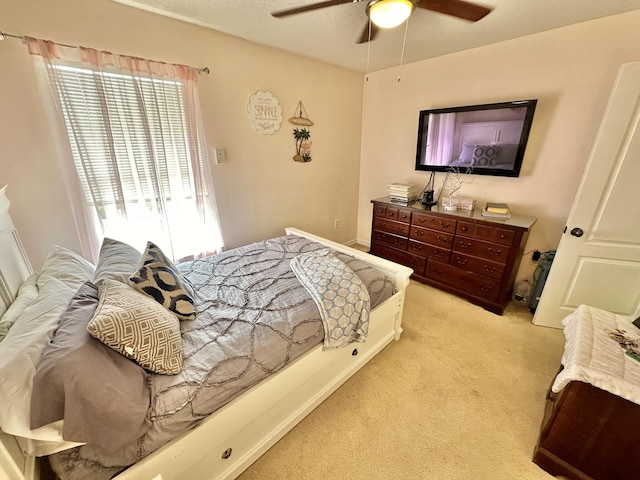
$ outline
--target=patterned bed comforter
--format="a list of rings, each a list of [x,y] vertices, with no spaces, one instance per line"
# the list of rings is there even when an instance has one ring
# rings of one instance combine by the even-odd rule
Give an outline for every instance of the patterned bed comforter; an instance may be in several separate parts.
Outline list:
[[[102,454],[100,446],[87,445],[50,456],[52,467],[63,480],[91,478],[97,480],[110,478],[126,467],[138,461],[186,430],[196,427],[204,418],[249,388],[322,342],[324,331],[317,306],[290,267],[291,260],[301,254],[327,247],[299,236],[292,235],[264,241],[198,260],[179,265],[179,269],[195,287],[197,319],[181,323],[184,359],[184,370],[176,376],[150,375],[151,405],[148,415],[151,425],[148,431],[117,458]],[[341,253],[333,252],[367,285],[372,309],[394,293],[393,283],[379,271],[362,261]]]

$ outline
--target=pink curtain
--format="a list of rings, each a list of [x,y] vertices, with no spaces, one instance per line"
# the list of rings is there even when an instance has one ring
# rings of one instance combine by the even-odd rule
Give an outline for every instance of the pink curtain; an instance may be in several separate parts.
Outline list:
[[[200,111],[197,86],[198,74],[196,69],[186,66],[157,62],[80,47],[70,47],[43,40],[27,38],[28,52],[43,59],[58,113],[59,122],[65,124],[72,158],[64,158],[67,164],[75,162],[75,169],[62,169],[79,177],[85,200],[82,206],[74,205],[74,214],[79,221],[79,235],[83,236],[92,257],[96,258],[96,246],[105,235],[116,238],[138,247],[152,240],[177,261],[219,252],[223,246]],[[113,188],[104,188],[105,168],[113,182]],[[66,178],[73,191],[78,189],[78,179]],[[180,176],[166,174],[171,168],[180,170]],[[100,118],[91,131],[87,124],[96,121],[95,116]],[[170,166],[175,158],[179,158],[178,167]],[[80,87],[84,91],[79,101],[77,92]],[[132,224],[140,226],[140,231],[131,228]]]

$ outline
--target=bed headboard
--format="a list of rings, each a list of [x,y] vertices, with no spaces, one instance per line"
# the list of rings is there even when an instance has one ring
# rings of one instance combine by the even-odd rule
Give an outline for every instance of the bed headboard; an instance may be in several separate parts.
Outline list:
[[[0,187],[0,315],[2,315],[15,298],[18,288],[23,282],[33,271],[32,267],[28,258],[9,214],[9,209],[10,203],[6,195],[7,185]]]

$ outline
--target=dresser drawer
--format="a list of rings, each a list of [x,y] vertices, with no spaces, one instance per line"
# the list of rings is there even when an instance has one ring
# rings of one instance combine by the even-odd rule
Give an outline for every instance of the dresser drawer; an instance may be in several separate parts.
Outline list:
[[[454,237],[453,235],[442,232],[415,226],[411,226],[409,236],[411,239],[448,249],[451,249]]]
[[[453,234],[456,230],[457,221],[452,219],[438,216],[421,213],[415,213],[414,211],[412,219],[412,226],[423,227]]]
[[[385,218],[392,220],[395,220],[409,224],[411,219],[411,210],[395,207],[391,207],[387,206],[385,212]]]
[[[406,266],[413,269],[416,274],[423,276],[426,262],[425,258],[410,254],[406,252],[397,250],[393,248],[379,244],[372,247],[371,252],[372,254],[377,255],[392,261]]]
[[[386,217],[386,213],[387,207],[383,205],[375,204],[374,203],[373,212],[374,217],[382,217],[382,218]]]
[[[501,244],[511,246],[515,237],[515,231],[507,228],[498,227],[482,224],[465,221],[459,221],[456,230],[456,235],[478,239]]]
[[[453,244],[453,251],[473,256],[485,258],[498,263],[506,263],[508,259],[510,251],[510,248],[507,246],[469,238],[457,237],[456,238]]]
[[[409,234],[409,224],[396,221],[385,218],[376,217],[374,220],[374,229],[407,237]]]
[[[409,224],[411,220],[412,213],[409,209],[398,208],[397,219],[397,221]]]
[[[402,237],[388,233],[383,232],[379,231],[375,231],[373,236],[374,242],[379,242],[384,244],[389,245],[402,250],[407,250],[408,243],[408,239],[406,237]]]
[[[449,262],[451,252],[449,249],[441,248],[413,240],[409,240],[408,250],[410,253],[424,257],[429,260],[433,260],[445,263]]]
[[[505,267],[505,265],[480,258],[453,252],[450,258],[450,265],[494,278],[500,280],[502,278]]]
[[[498,297],[500,284],[500,281],[492,278],[449,265],[433,261],[428,261],[426,267],[425,276],[430,279],[463,290],[469,294],[491,301],[495,301]]]

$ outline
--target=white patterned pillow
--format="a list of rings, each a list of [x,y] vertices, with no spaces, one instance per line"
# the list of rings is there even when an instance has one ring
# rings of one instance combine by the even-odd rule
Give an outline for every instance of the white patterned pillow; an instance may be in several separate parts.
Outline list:
[[[476,145],[473,154],[472,160],[472,164],[481,166],[488,165],[492,165],[496,164],[496,159],[500,146],[498,145]]]
[[[129,277],[129,284],[139,291],[151,297],[175,315],[181,320],[195,320],[194,293],[191,286],[171,261],[164,254],[159,247],[152,242],[148,242],[138,270]]]
[[[144,368],[160,374],[177,374],[182,370],[183,358],[180,328],[178,319],[156,302],[127,285],[111,279],[105,279],[99,286],[99,303],[94,316],[88,324],[87,329],[91,335],[118,352],[134,360]]]

